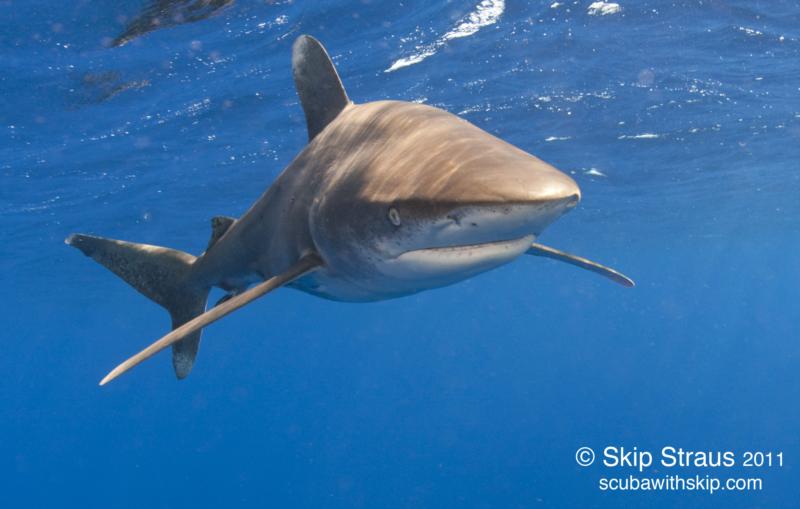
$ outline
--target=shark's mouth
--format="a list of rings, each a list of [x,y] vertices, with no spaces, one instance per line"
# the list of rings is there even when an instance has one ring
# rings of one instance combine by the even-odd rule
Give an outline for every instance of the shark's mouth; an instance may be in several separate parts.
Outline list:
[[[527,235],[516,239],[493,241],[480,243],[432,247],[406,251],[393,259],[391,264],[403,270],[408,275],[467,273],[475,273],[490,269],[508,262],[522,254],[529,248],[534,239],[534,235]]]
[[[526,246],[530,244],[534,238],[533,234],[509,240],[502,240],[460,245],[453,245],[437,247],[432,247],[406,251],[400,254],[399,257],[410,255],[458,255],[471,252],[488,250],[495,251],[504,251],[508,249],[513,248],[523,241]]]

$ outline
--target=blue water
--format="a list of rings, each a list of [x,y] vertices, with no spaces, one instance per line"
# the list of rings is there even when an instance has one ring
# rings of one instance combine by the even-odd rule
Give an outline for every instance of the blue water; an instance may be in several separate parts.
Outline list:
[[[0,3],[0,212],[2,216],[0,320],[4,328],[0,371],[0,507],[24,507],[585,508],[653,507],[790,508],[800,499],[800,344],[796,324],[800,278],[800,5],[790,1],[621,2],[620,12],[589,15],[589,2],[409,1],[237,2],[205,20],[154,30],[120,47],[108,47],[142,8],[141,3],[36,1]],[[532,256],[452,287],[376,304],[336,304],[285,288],[207,329],[196,367],[188,380],[176,382],[165,352],[103,389],[96,384],[107,371],[169,329],[167,314],[62,241],[69,233],[83,232],[201,252],[207,243],[211,215],[241,215],[306,143],[305,124],[291,81],[290,44],[302,32],[316,36],[328,47],[351,98],[358,102],[389,98],[423,102],[449,110],[572,174],[585,196],[579,207],[550,227],[541,241],[613,265],[638,281],[631,290],[570,266]],[[783,467],[709,469],[649,468],[643,475],[762,477],[763,489],[745,492],[603,492],[598,479],[640,473],[634,468],[578,467],[574,455],[580,446],[621,446],[657,452],[666,445],[699,451],[782,451]]]

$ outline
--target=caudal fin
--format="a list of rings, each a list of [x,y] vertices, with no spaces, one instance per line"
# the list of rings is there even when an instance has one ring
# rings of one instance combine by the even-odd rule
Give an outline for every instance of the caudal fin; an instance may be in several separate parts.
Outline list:
[[[173,330],[204,312],[209,291],[207,287],[198,286],[192,279],[192,266],[196,257],[181,251],[157,246],[135,243],[80,234],[73,234],[67,238],[65,242],[81,251],[110,270],[138,291],[166,309],[171,314]],[[197,330],[172,346],[173,354],[173,366],[178,379],[186,378],[191,370],[198,350],[202,330]]]

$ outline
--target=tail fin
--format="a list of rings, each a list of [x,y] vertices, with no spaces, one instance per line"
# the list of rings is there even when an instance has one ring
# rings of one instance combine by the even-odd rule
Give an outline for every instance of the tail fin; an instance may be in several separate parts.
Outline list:
[[[141,293],[166,309],[171,314],[173,330],[204,312],[209,291],[208,287],[198,287],[192,280],[192,266],[196,258],[186,252],[150,245],[133,243],[80,234],[72,234],[65,242],[81,251],[113,272]],[[202,331],[198,330],[172,346],[173,354],[173,366],[178,379],[186,378],[191,370],[198,350]]]

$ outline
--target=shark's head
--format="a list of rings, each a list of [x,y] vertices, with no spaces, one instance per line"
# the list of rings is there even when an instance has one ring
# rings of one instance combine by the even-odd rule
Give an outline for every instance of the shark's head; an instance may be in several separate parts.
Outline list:
[[[355,300],[360,289],[371,298],[403,295],[456,282],[506,263],[525,252],[547,226],[578,203],[581,192],[572,178],[546,163],[441,110],[407,103],[373,103],[356,107],[341,115],[351,126],[359,121],[359,114],[383,120],[381,126],[367,126],[363,150],[375,151],[374,157],[361,157],[348,162],[361,161],[341,173],[342,177],[328,182],[326,192],[312,212],[312,233],[315,243],[331,274],[339,281],[353,285]],[[326,132],[319,143],[341,142]],[[393,129],[400,132],[388,139],[376,135]],[[338,287],[329,293],[341,296],[343,289]],[[415,125],[425,126],[416,136]]]

